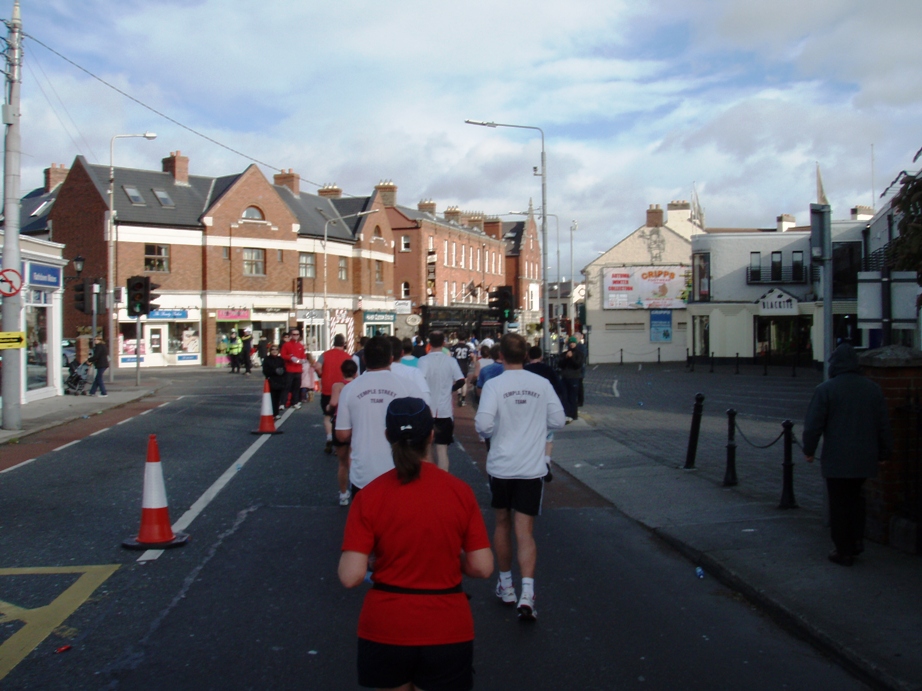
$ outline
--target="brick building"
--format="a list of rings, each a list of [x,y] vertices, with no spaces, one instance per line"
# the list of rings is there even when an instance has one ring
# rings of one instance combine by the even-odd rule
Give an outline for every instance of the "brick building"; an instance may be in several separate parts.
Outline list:
[[[542,317],[541,296],[542,274],[540,241],[532,204],[530,200],[527,216],[523,221],[497,223],[488,225],[488,233],[494,232],[494,228],[502,231],[502,238],[505,244],[505,273],[507,280],[506,284],[512,286],[519,312],[517,316],[522,333],[531,334],[536,331]]]

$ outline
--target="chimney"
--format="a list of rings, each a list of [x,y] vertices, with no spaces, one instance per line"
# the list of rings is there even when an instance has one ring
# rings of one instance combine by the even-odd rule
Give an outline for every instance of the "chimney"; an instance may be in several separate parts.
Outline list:
[[[44,189],[45,193],[50,192],[63,182],[69,172],[69,169],[64,167],[63,164],[59,165],[52,163],[50,168],[46,168],[44,171],[44,178],[45,184]]]
[[[483,230],[485,234],[497,240],[500,240],[502,235],[502,220],[496,217],[491,217],[484,220],[483,226]]]
[[[796,221],[794,216],[790,214],[782,214],[776,218],[777,228],[777,232],[785,232],[795,226]]]
[[[418,209],[420,212],[427,213],[435,217],[437,205],[431,198],[427,200],[420,200],[418,204]]]
[[[396,206],[396,200],[397,186],[390,180],[383,180],[374,188],[379,194],[383,205],[387,208],[392,208]]]
[[[189,158],[181,155],[181,151],[177,150],[176,152],[171,152],[169,157],[162,159],[162,168],[163,172],[170,173],[174,179],[174,184],[185,185],[189,185]]]
[[[460,224],[460,220],[461,214],[460,210],[458,206],[451,206],[446,208],[444,215],[445,220],[451,223]]]
[[[483,212],[476,211],[474,212],[467,212],[463,215],[462,222],[465,226],[482,231],[484,223],[484,216]]]
[[[646,213],[646,227],[662,227],[664,224],[664,213],[659,204],[655,205],[651,204]]]
[[[300,180],[299,175],[293,172],[293,171],[290,167],[287,171],[283,170],[281,172],[274,175],[274,185],[281,186],[288,188],[295,196],[299,196],[300,190],[299,186]]]
[[[851,208],[851,220],[855,221],[868,220],[872,219],[874,215],[874,211],[872,207],[861,205]]]
[[[668,221],[690,221],[691,215],[691,204],[685,200],[675,200],[668,203],[667,207]]]

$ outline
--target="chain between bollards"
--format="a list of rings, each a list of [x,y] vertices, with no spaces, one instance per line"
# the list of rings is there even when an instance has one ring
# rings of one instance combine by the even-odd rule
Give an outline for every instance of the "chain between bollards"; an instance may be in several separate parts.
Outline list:
[[[727,456],[725,476],[723,482],[724,487],[734,486],[738,484],[736,469],[736,455],[735,430],[736,426],[735,419],[738,412],[731,408],[727,410],[728,422],[728,433]]]
[[[689,470],[694,469],[703,408],[703,402],[705,398],[702,393],[697,393],[695,397],[695,403],[693,409],[693,416],[685,464],[684,469]]]
[[[783,485],[782,495],[778,508],[783,509],[798,508],[794,495],[793,484],[793,423],[789,419],[782,422],[784,442]]]

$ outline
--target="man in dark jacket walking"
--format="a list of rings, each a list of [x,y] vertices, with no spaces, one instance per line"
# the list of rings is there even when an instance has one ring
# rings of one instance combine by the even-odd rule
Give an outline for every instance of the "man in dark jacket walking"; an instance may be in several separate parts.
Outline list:
[[[863,539],[865,524],[865,504],[861,489],[866,479],[877,475],[879,462],[888,458],[893,447],[886,401],[879,386],[859,373],[859,359],[851,345],[841,344],[829,357],[829,380],[816,388],[805,418],[803,437],[803,449],[807,462],[812,462],[821,436],[823,440],[821,459],[822,474],[826,480],[829,497],[831,536],[836,549],[828,555],[831,562],[847,566],[852,565],[855,556],[863,551]]]
[[[565,414],[568,420],[576,420],[578,416],[579,391],[582,378],[585,359],[582,352],[577,346],[578,340],[574,335],[568,339],[568,349],[560,356],[559,365],[566,395],[564,406]]]
[[[104,340],[101,336],[97,336],[95,340],[95,344],[91,359],[96,372],[94,380],[89,393],[90,396],[95,396],[98,388],[100,397],[107,397],[107,392],[104,381],[104,374],[109,365],[109,359],[108,350]]]

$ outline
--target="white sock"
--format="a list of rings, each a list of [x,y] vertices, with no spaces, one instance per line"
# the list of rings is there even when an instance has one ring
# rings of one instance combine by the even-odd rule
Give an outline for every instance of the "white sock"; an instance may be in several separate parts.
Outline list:
[[[522,596],[529,595],[533,597],[534,593],[534,578],[522,578]]]
[[[547,455],[546,454],[544,458],[547,465],[550,466],[551,462],[552,461],[551,456]]]
[[[326,437],[326,441],[329,442],[333,441],[332,440],[332,434],[328,434]]]
[[[512,578],[512,571],[500,571],[499,574],[500,582],[502,587],[505,588],[511,587],[513,585]]]

